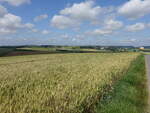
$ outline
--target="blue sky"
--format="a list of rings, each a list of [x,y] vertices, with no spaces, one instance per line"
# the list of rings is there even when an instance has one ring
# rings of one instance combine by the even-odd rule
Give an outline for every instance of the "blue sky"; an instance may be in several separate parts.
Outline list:
[[[37,0],[0,0],[0,45],[40,45],[44,44],[57,45],[130,45],[137,46],[150,45],[150,0],[43,0],[45,1]]]

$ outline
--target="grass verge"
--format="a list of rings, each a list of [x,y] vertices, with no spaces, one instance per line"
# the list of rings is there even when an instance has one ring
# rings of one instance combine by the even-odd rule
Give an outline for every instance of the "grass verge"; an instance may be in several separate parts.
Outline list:
[[[113,88],[113,89],[109,94],[105,95],[105,98],[99,103],[97,108],[96,113],[146,113],[147,102],[148,98],[147,83],[146,85],[147,81],[145,70],[145,60],[143,55],[141,55],[133,62],[132,63],[128,71],[123,77],[123,78],[116,83]]]

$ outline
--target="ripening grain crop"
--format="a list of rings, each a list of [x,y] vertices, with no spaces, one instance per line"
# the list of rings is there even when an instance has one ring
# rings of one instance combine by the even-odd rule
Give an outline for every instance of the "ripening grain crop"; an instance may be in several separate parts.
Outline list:
[[[135,53],[118,53],[112,54],[114,53],[100,54],[96,53],[96,54],[89,53],[87,54],[68,54],[46,55],[39,55],[11,57],[1,57],[0,60],[0,113],[81,113],[85,107],[90,106],[95,100],[98,95],[104,93],[104,87],[109,84],[112,84],[113,79],[123,75],[124,72],[126,72],[130,64],[139,54]]]

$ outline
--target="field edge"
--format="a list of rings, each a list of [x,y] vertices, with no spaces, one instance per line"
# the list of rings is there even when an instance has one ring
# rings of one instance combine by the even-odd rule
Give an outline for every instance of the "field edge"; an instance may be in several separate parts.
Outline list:
[[[123,78],[116,83],[112,89],[114,89],[107,94],[106,94],[104,99],[100,102],[96,108],[96,113],[145,113],[147,112],[148,102],[148,95],[147,80],[146,73],[145,60],[144,55],[140,55],[136,60],[132,62],[130,67],[128,71],[123,77]]]

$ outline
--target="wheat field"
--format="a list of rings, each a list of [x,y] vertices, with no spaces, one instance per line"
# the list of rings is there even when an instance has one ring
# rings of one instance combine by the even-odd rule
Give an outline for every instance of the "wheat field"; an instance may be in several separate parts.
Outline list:
[[[112,84],[114,79],[119,77],[125,73],[129,67],[131,62],[140,55],[137,53],[86,53],[84,54],[64,54],[42,55],[21,56],[13,57],[0,57],[0,113],[81,113],[93,103],[97,100],[98,95],[103,94],[105,90],[104,91],[105,86]]]

